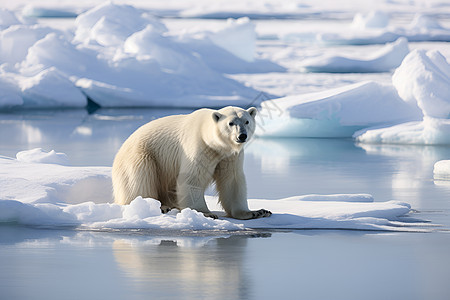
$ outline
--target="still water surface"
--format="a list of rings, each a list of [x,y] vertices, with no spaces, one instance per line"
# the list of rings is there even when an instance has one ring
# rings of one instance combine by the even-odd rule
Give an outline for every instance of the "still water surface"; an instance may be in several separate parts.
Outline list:
[[[357,145],[350,139],[255,139],[246,149],[245,167],[249,197],[273,199],[303,194],[370,193],[379,201],[396,200],[408,202],[418,211],[414,216],[443,226],[430,233],[392,233],[353,231],[318,231],[312,230],[261,232],[238,234],[221,233],[217,236],[188,232],[161,232],[139,231],[97,232],[56,229],[25,228],[14,226],[0,226],[0,299],[295,299],[448,299],[450,268],[450,182],[433,180],[433,166],[436,161],[450,158],[450,147],[443,146]],[[139,126],[157,117],[190,111],[176,110],[133,109],[129,110],[100,110],[93,114],[80,110],[0,113],[0,155],[14,157],[18,151],[39,147],[66,153],[73,165],[110,166],[115,153],[125,139]]]

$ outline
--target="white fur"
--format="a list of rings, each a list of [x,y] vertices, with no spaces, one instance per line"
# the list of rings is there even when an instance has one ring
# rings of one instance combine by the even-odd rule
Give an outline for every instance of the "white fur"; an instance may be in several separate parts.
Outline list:
[[[226,107],[219,110],[201,109],[187,115],[180,115],[170,116],[155,120],[144,125],[135,131],[124,143],[116,155],[113,166],[112,174],[115,202],[121,204],[128,204],[138,196],[149,197],[159,200],[162,204],[161,208],[164,212],[172,208],[191,208],[201,212],[210,217],[218,218],[208,210],[204,197],[205,189],[215,180],[220,202],[228,216],[240,219],[247,219],[268,216],[272,213],[265,210],[253,211],[248,210],[246,191],[246,183],[243,171],[243,162],[244,156],[243,147],[245,143],[239,140],[239,135],[245,133],[248,141],[254,133],[256,109],[252,108],[246,110],[236,107]]]

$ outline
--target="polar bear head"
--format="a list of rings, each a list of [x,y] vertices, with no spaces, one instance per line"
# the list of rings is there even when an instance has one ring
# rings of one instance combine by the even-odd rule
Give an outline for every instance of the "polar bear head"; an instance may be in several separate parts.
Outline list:
[[[237,151],[240,151],[244,144],[250,140],[254,133],[256,124],[255,119],[257,110],[254,106],[246,110],[238,107],[229,106],[213,112],[212,117],[217,126],[217,131],[220,139],[233,149]]]

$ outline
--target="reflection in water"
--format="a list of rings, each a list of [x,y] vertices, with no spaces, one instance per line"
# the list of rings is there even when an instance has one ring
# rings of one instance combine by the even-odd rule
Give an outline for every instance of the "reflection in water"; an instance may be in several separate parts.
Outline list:
[[[132,281],[132,285],[142,293],[169,298],[176,295],[183,295],[183,299],[249,299],[248,291],[252,289],[246,271],[243,267],[245,259],[248,236],[237,235],[225,238],[205,238],[197,237],[144,240],[137,241],[128,239],[116,240],[113,244],[114,256],[119,266]]]
[[[129,135],[140,126],[156,118],[172,114],[189,113],[191,110],[175,109],[139,109],[101,109],[90,115],[86,110],[66,110],[16,111],[5,113],[0,113],[0,155],[14,157],[17,152],[28,149],[39,148],[49,151],[53,149],[67,154],[74,165],[80,164],[87,165],[96,165],[111,166],[114,155],[120,146]],[[91,149],[98,149],[97,153]]]
[[[423,208],[432,205],[438,207],[443,206],[437,202],[450,197],[450,190],[444,188],[443,184],[439,182],[433,183],[433,167],[435,162],[450,158],[450,147],[443,146],[399,145],[387,145],[355,144],[351,139],[256,139],[246,150],[246,166],[250,173],[248,180],[249,193],[251,197],[278,198],[306,194],[361,193],[368,193],[373,195],[376,201],[398,200],[407,202],[418,208]]]

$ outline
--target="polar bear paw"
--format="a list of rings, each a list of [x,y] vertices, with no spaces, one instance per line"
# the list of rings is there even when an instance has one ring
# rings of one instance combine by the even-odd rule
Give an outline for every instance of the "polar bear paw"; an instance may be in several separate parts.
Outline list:
[[[171,211],[171,207],[165,205],[161,205],[160,210],[161,208],[161,213],[164,214],[165,214]]]
[[[203,213],[205,217],[209,217],[214,219],[218,219],[218,216],[216,214],[209,212],[205,213]]]
[[[260,218],[264,217],[268,217],[272,215],[272,212],[269,211],[264,209],[262,209],[255,211],[251,211],[252,217],[252,219]]]

